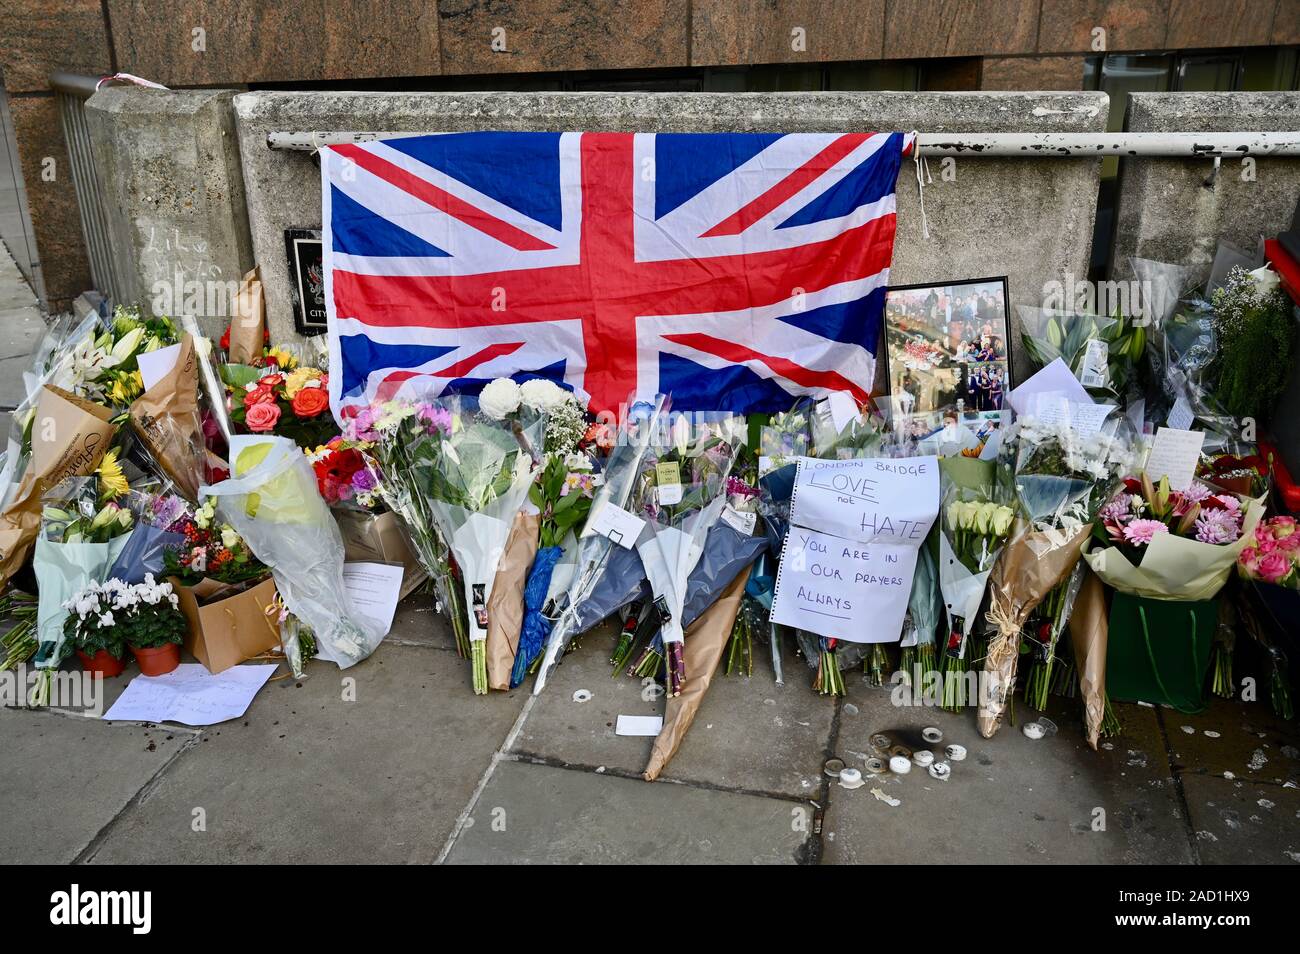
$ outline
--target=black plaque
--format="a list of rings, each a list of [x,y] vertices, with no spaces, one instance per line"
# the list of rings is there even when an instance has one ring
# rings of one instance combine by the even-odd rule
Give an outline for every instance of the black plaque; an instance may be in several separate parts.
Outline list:
[[[297,332],[306,336],[318,335],[327,332],[327,322],[323,264],[323,247],[320,229],[285,229],[286,249],[291,280],[291,292]]]

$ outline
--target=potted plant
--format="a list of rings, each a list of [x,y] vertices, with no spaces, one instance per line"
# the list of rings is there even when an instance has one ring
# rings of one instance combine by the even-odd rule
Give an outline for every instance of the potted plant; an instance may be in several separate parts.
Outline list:
[[[188,624],[178,607],[178,599],[169,582],[157,583],[149,573],[141,584],[128,584],[118,579],[87,585],[64,605],[69,612],[64,629],[88,670],[108,675],[121,673],[124,649],[129,647],[144,675],[157,676],[174,670],[180,662],[179,648]],[[109,658],[118,660],[115,671],[110,671]]]

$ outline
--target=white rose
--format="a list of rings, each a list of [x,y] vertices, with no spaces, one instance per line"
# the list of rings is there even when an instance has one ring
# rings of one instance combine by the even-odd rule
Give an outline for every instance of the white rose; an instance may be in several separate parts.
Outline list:
[[[479,398],[479,407],[482,412],[493,419],[503,419],[518,409],[521,398],[519,386],[510,378],[497,378],[488,383],[483,389]]]
[[[570,400],[570,393],[548,379],[536,378],[524,382],[519,388],[520,400],[525,405],[540,410],[551,410]]]

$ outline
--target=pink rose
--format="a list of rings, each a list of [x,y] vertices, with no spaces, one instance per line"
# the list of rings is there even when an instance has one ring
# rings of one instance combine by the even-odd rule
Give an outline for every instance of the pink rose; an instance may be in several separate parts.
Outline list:
[[[1270,553],[1261,559],[1258,566],[1259,577],[1266,582],[1277,583],[1290,572],[1291,567],[1290,562],[1286,557],[1279,553]]]
[[[1257,539],[1257,547],[1262,554],[1267,554],[1272,553],[1276,550],[1278,546],[1277,542],[1270,537]]]
[[[280,407],[274,403],[258,403],[250,406],[246,409],[245,422],[250,430],[256,432],[264,432],[271,431],[277,423],[281,415]]]
[[[1296,533],[1293,533],[1276,539],[1276,545],[1279,551],[1287,553],[1294,553],[1300,550],[1300,534]]]
[[[1259,551],[1254,547],[1246,547],[1241,552],[1238,560],[1239,564],[1248,570],[1256,570],[1260,555]]]

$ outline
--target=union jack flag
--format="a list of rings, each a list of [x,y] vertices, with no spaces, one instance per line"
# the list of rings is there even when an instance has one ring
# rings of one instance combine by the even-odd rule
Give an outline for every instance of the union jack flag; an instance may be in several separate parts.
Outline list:
[[[870,395],[895,231],[895,183],[902,158],[913,144],[904,134],[668,134],[479,132],[423,135],[327,147],[321,151],[325,279],[330,341],[332,407],[341,420],[371,400],[452,390],[473,391],[492,378],[545,376],[589,397],[593,410],[615,409],[629,397],[671,392],[675,409],[769,411],[788,409],[793,396],[847,390],[863,401]]]

